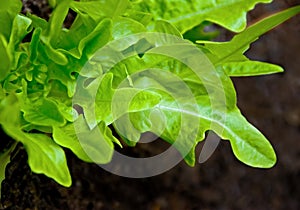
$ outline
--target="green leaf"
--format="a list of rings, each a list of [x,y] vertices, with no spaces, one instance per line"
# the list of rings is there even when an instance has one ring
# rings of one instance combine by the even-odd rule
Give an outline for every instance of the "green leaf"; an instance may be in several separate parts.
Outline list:
[[[237,76],[237,77],[244,76],[263,75],[277,73],[282,72],[284,71],[282,67],[272,64],[262,62],[254,61],[245,61],[241,62],[229,62],[222,65],[223,69],[226,73],[228,75],[232,77]]]
[[[30,27],[32,22],[31,19],[21,15],[16,15],[13,22],[12,29],[10,36],[8,47],[10,51],[11,54],[13,54],[18,46],[19,44],[23,39],[31,30],[31,28]]]
[[[47,96],[48,99],[55,101],[59,110],[59,111],[62,115],[67,121],[72,122],[78,117],[78,113],[76,111],[72,106],[72,99],[68,96],[68,92],[67,87],[57,80],[52,80],[50,84],[50,88],[49,92]]]
[[[222,65],[227,65],[226,62],[238,62],[247,61],[248,59],[243,55],[245,51],[249,49],[250,44],[256,40],[262,35],[280,24],[290,18],[299,13],[300,13],[300,5],[295,7],[291,8],[273,15],[264,19],[249,27],[244,31],[234,37],[231,41],[223,43],[201,41],[197,42],[204,44],[205,48],[209,50],[212,53],[207,55],[215,66]],[[242,66],[251,65],[246,68],[251,72],[247,72],[247,76],[252,75],[259,75],[262,74],[255,69],[250,66],[253,65],[257,65],[257,63],[247,62]],[[270,66],[269,71],[264,73],[271,73],[279,70],[278,67]],[[267,65],[259,64],[264,66],[259,67],[265,71]]]
[[[273,166],[276,162],[276,156],[274,151],[271,145],[267,139],[253,126],[240,114],[239,110],[235,110],[237,111],[227,113],[226,118],[226,123],[223,125],[225,130],[221,133],[216,131],[220,137],[225,139],[229,139],[233,150],[233,152],[238,159],[249,166],[263,168],[269,168]]]
[[[78,87],[81,87],[77,92],[72,102],[79,105],[83,107],[84,112],[87,122],[91,128],[95,127],[100,121],[104,121],[106,124],[110,124],[116,119],[127,113],[139,111],[148,109],[156,105],[161,99],[159,95],[145,90],[133,88],[123,88],[113,89],[113,74],[108,73],[103,76],[100,81],[98,79],[94,80],[86,89],[84,86],[80,86],[80,82]]]
[[[36,61],[38,57],[39,52],[38,51],[40,40],[40,38],[42,30],[41,28],[38,28],[34,30],[32,35],[30,44],[29,48],[30,56],[30,60],[32,63]]]
[[[194,152],[193,150],[198,142],[204,140],[204,134],[206,130],[212,130],[218,134],[222,139],[229,139],[235,156],[242,162],[252,167],[265,168],[272,167],[276,162],[276,155],[269,141],[241,115],[238,109],[225,113],[214,110],[211,110],[211,105],[208,103],[203,103],[203,99],[201,104],[198,101],[199,111],[193,111],[187,106],[174,106],[174,101],[161,103],[158,107],[156,113],[159,115],[153,119],[158,119],[159,122],[164,120],[164,125],[158,125],[156,120],[146,123],[139,117],[134,117],[139,120],[132,121],[137,129],[145,131],[151,131],[161,136],[162,138],[175,146],[185,158],[185,159],[189,165],[194,165],[195,161]],[[164,128],[163,133],[158,130]],[[153,126],[148,127],[149,123]],[[195,124],[198,120],[198,124]]]
[[[59,36],[61,35],[63,23],[68,13],[70,4],[72,0],[64,0],[57,6],[51,15],[49,22],[48,27],[44,34],[45,36],[44,40],[43,41],[48,44],[54,45],[55,46],[57,41],[59,40]]]
[[[27,13],[26,16],[31,19],[33,28],[37,29],[40,28],[44,30],[46,30],[48,26],[48,22],[46,20],[35,15],[30,13]]]
[[[12,59],[8,51],[8,45],[3,35],[1,33],[0,36],[0,56],[1,60],[0,69],[0,81],[2,81],[6,77],[10,70],[11,65],[11,61]]]
[[[21,11],[22,5],[22,1],[20,0],[12,0],[8,1],[0,1],[0,26],[1,24],[0,31],[0,35],[2,34],[6,40],[7,42],[9,39],[9,38],[11,31],[13,21],[16,15]]]
[[[141,113],[130,113],[130,119],[134,126],[139,132],[135,131],[126,121],[116,122],[121,134],[129,141],[136,142],[141,132],[151,131],[160,136],[161,138],[170,143],[181,153],[189,165],[194,165],[195,159],[193,150],[199,141],[202,141],[207,130],[212,130],[219,134],[222,138],[229,138],[233,146],[234,152],[238,159],[249,165],[256,167],[270,167],[275,163],[274,152],[270,144],[263,135],[247,122],[237,110],[236,105],[236,95],[231,80],[227,75],[217,71],[205,75],[205,86],[201,87],[204,81],[192,74],[185,75],[190,72],[188,68],[171,59],[167,59],[163,56],[151,55],[150,52],[155,52],[154,49],[146,53],[139,61],[132,58],[126,61],[127,71],[131,74],[135,74],[135,77],[131,76],[132,83],[134,88],[141,88],[152,87],[151,91],[161,95],[161,99],[158,104],[147,110]],[[126,79],[126,74],[121,74],[120,69],[116,68],[112,72],[121,81]],[[141,71],[141,73],[136,73],[140,69],[157,69],[161,69],[156,71],[152,70],[148,73]],[[244,145],[247,145],[246,152],[246,156],[241,154]],[[201,89],[207,87],[211,87],[213,91],[206,92]],[[238,121],[234,124],[231,121],[227,122],[227,118],[233,118]],[[250,136],[244,128],[254,133]],[[180,45],[180,49],[184,52],[184,45]],[[130,63],[136,65],[129,65],[131,60],[135,62]],[[178,77],[170,76],[175,73]],[[174,73],[169,75],[167,71]],[[218,80],[221,84],[216,83]],[[189,59],[193,59],[190,55]]]
[[[69,170],[67,164],[65,154],[61,147],[56,144],[51,138],[44,134],[31,134],[25,133],[20,130],[14,127],[4,126],[4,130],[12,137],[23,144],[28,154],[28,162],[30,167],[33,172],[37,173],[41,173],[53,179],[60,184],[67,187],[71,186],[72,181]]]
[[[65,120],[59,111],[59,110],[56,104],[51,100],[45,98],[41,98],[35,102],[26,102],[26,104],[23,108],[22,110],[24,113],[24,119],[29,122],[33,124],[45,126],[61,126],[65,124],[66,122]]]
[[[181,33],[178,30],[178,29],[168,22],[163,20],[160,20],[155,22],[155,32],[165,33],[173,35],[180,37],[182,37]]]
[[[121,146],[120,142],[113,136],[109,128],[103,123],[101,123],[91,131],[82,115],[80,115],[78,119],[74,123],[70,123],[63,127],[53,127],[53,137],[56,143],[64,147],[71,149],[74,154],[79,158],[87,162],[95,162],[99,164],[106,164],[111,160],[114,149],[113,142],[117,143]]]
[[[71,8],[75,11],[79,13],[85,13],[92,17],[95,20],[99,20],[99,18],[106,17],[115,18],[122,15],[126,11],[128,7],[130,2],[127,0],[112,0],[108,1],[95,1],[81,2],[73,1],[71,4]]]
[[[0,85],[0,101],[4,99],[5,97],[5,92],[1,84]]]
[[[0,106],[0,122],[4,131],[10,136],[17,141],[21,142],[24,146],[28,154],[28,162],[30,167],[33,172],[38,173],[42,173],[49,177],[53,178],[55,181],[64,186],[71,186],[71,179],[69,171],[67,165],[65,154],[61,147],[56,144],[50,137],[45,134],[26,133],[21,130],[20,111],[19,105],[18,98],[12,94],[3,100],[2,99]]]
[[[247,11],[251,10],[258,3],[268,3],[272,1],[272,0],[222,0],[216,2],[215,0],[189,0],[188,2],[184,0],[162,0],[158,1],[154,0],[147,0],[142,1],[138,1],[134,8],[140,11],[146,11],[153,14],[155,20],[164,19],[175,25],[182,34],[200,24],[204,21],[209,21],[220,25],[224,27],[233,31],[238,32],[242,31],[246,26],[246,15]]]
[[[61,39],[62,41],[57,44],[57,48],[59,48],[59,51],[72,56],[75,58],[79,59],[83,57],[85,59],[89,58],[92,55],[100,48],[106,44],[111,38],[111,33],[112,23],[110,19],[104,19],[95,25],[89,26],[80,23],[79,28],[75,27],[70,29],[68,32],[63,35]],[[69,62],[73,62],[70,59]],[[74,62],[78,62],[77,60]]]
[[[138,33],[146,32],[146,28],[140,23],[139,22],[129,18],[124,17],[120,17],[115,19],[112,30],[113,34],[113,38],[116,39],[122,38],[122,37],[133,34]]]
[[[54,8],[59,4],[65,0],[48,0],[49,4],[52,8]]]

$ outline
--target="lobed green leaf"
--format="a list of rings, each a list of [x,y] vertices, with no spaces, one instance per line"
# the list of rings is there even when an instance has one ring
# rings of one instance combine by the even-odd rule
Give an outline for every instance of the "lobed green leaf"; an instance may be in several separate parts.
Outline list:
[[[183,33],[191,29],[205,21],[209,21],[213,22],[233,31],[238,32],[242,31],[246,26],[246,13],[254,7],[258,3],[269,3],[273,0],[222,0],[217,2],[214,0],[190,0],[187,2],[183,0],[162,0],[158,1],[152,0],[148,0],[146,1],[139,1],[134,7],[135,9],[153,14],[155,20],[163,19],[167,20],[178,28],[181,33]]]

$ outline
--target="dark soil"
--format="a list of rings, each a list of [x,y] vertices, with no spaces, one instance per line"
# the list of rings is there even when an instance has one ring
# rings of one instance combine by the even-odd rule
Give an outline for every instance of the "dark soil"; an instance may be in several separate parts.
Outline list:
[[[266,135],[273,145],[278,155],[278,163],[271,169],[257,169],[248,167],[236,160],[233,155],[228,142],[222,141],[213,155],[208,161],[191,169],[183,162],[171,170],[161,175],[155,177],[142,179],[132,179],[120,177],[109,173],[94,164],[88,164],[79,160],[67,151],[68,161],[73,179],[73,185],[69,188],[64,188],[45,176],[31,173],[27,163],[27,156],[20,145],[20,152],[15,154],[6,172],[7,177],[2,186],[2,209],[70,209],[74,210],[89,209],[109,210],[113,209],[124,210],[138,209],[153,210],[207,210],[211,209],[226,210],[264,210],[268,209],[277,210],[300,210],[300,106],[300,52],[300,16],[296,16],[263,37],[254,44],[248,54],[252,58],[282,65],[286,69],[285,73],[267,76],[243,78],[234,78],[238,96],[238,104],[245,116]],[[251,22],[274,11],[280,10],[296,4],[298,0],[276,0],[272,5],[261,5],[249,15]],[[142,154],[148,151],[143,145],[132,150],[128,149],[130,153]],[[230,35],[226,35],[224,39]]]

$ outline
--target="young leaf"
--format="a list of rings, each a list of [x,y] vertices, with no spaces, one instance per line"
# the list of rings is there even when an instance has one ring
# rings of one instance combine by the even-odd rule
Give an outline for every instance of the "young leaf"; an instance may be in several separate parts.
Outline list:
[[[300,6],[297,6],[275,14],[262,20],[251,26],[244,31],[234,37],[231,41],[223,43],[200,41],[197,43],[204,43],[205,48],[209,50],[212,53],[207,55],[215,66],[224,65],[229,76],[242,75],[245,68],[248,70],[245,76],[251,76],[277,72],[281,71],[280,67],[276,67],[275,65],[270,65],[267,71],[266,64],[248,61],[248,59],[243,55],[245,51],[249,49],[250,44],[256,40],[262,35],[300,12]],[[256,68],[251,68],[254,66],[258,67],[264,72],[258,72]],[[237,68],[234,64],[238,64],[241,68]],[[229,68],[234,66],[234,69]],[[231,64],[230,62],[236,62]]]
[[[222,65],[223,69],[226,73],[228,75],[232,77],[237,76],[237,77],[244,76],[251,76],[255,75],[256,76],[260,75],[264,75],[282,72],[284,71],[282,67],[272,64],[256,61],[244,61],[240,62],[229,62]]]

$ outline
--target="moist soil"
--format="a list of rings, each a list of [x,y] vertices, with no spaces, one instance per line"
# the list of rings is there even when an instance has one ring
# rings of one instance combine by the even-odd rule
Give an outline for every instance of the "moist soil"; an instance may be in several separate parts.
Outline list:
[[[0,209],[13,209],[17,210],[30,209],[64,209],[79,210],[83,209],[108,210],[130,210],[134,209],[153,210],[228,210],[264,210],[268,209],[279,210],[300,210],[300,106],[300,38],[300,16],[297,16],[262,37],[255,43],[247,54],[250,58],[282,65],[286,72],[275,75],[233,79],[237,90],[238,100],[238,105],[247,119],[263,132],[271,142],[275,149],[278,157],[278,163],[271,169],[258,169],[249,167],[241,163],[235,158],[227,141],[222,141],[215,152],[205,163],[199,164],[192,168],[188,166],[183,162],[165,173],[151,178],[137,179],[124,178],[107,172],[95,164],[84,163],[78,159],[70,152],[66,150],[69,166],[73,180],[73,185],[69,188],[63,187],[43,175],[35,174],[31,172],[27,163],[27,156],[22,146],[18,146],[18,151],[13,155],[11,163],[7,167],[5,180],[2,184],[2,196]],[[275,11],[281,10],[300,2],[294,0],[276,0],[270,5],[260,5],[248,15],[250,23]],[[149,145],[141,144],[134,148],[125,148],[123,153],[138,157],[156,154],[166,145],[160,141]],[[24,1],[24,12],[29,11],[45,18],[49,17],[50,9],[45,1]],[[228,40],[233,34],[224,30],[218,40]],[[1,139],[9,138],[2,133]],[[198,156],[202,145],[198,145]]]

